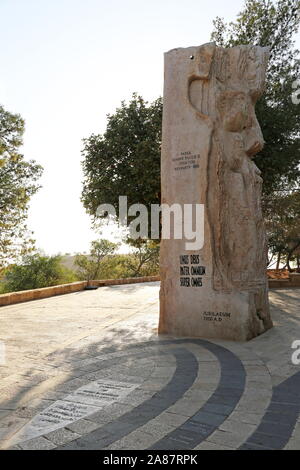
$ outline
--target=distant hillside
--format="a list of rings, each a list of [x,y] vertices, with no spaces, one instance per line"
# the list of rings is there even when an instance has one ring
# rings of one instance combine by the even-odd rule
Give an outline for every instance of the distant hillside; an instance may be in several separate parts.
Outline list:
[[[62,264],[67,268],[76,271],[76,267],[74,262],[75,262],[76,255],[65,255],[63,256],[62,257]]]

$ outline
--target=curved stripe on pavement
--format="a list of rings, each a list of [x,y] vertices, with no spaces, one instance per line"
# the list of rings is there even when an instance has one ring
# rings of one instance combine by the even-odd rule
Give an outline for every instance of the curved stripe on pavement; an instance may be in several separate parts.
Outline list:
[[[240,448],[240,450],[269,450],[267,449],[278,450],[283,449],[288,442],[291,436],[300,412],[300,372],[298,372],[274,388],[272,395],[271,401],[261,422],[255,431]]]
[[[85,436],[59,448],[64,450],[99,449],[106,447],[129,434],[153,419],[178,401],[191,386],[194,382],[198,373],[198,363],[193,353],[183,348],[179,348],[172,351],[176,360],[176,369],[172,378],[165,387],[131,411],[124,414],[110,423],[99,428]]]
[[[194,343],[206,348],[216,356],[220,363],[221,369],[221,377],[217,389],[203,406],[190,418],[180,426],[150,447],[149,449],[177,450],[192,449],[202,442],[211,434],[227,419],[238,403],[244,391],[245,385],[246,375],[244,367],[241,361],[230,351],[218,345],[201,339],[197,340],[186,340],[187,343]]]

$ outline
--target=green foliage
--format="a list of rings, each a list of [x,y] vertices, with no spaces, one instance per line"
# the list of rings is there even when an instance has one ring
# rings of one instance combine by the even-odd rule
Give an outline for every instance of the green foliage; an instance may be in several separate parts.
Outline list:
[[[134,247],[134,251],[132,255],[127,258],[126,265],[129,271],[129,277],[139,277],[149,275],[154,275],[158,273],[159,263],[159,246],[157,242],[146,240],[139,239],[135,241],[130,240],[130,244]]]
[[[91,244],[91,248],[90,255],[77,255],[75,259],[75,264],[78,268],[78,274],[81,279],[90,281],[88,280],[98,279],[101,271],[101,267],[104,258],[110,257],[117,249],[118,245],[107,240],[103,239],[98,241],[93,241]]]
[[[158,275],[159,271],[159,248],[156,243],[155,250],[155,254],[148,259],[144,254],[143,258],[143,262],[141,265],[141,258],[138,253],[135,252],[131,253],[114,255],[102,261],[98,279],[117,279]]]
[[[20,157],[16,150],[24,143],[22,138],[24,133],[25,123],[19,114],[13,114],[7,111],[0,104],[0,154],[2,165],[8,157],[12,159]]]
[[[6,269],[4,268],[2,269],[0,269],[0,295],[4,293],[5,293],[5,273]]]
[[[98,273],[97,279],[103,280],[108,279],[118,279],[125,278],[129,277],[129,273],[126,265],[126,261],[129,255],[125,254],[115,254],[104,259],[101,263]]]
[[[277,267],[279,267],[279,263],[285,260],[288,269],[291,270],[291,262],[299,257],[300,253],[300,191],[296,191],[295,192],[279,193],[273,194],[268,197],[265,202],[265,210],[266,224],[269,241],[269,249],[273,257],[277,255]]]
[[[37,253],[24,256],[22,264],[18,265],[14,265],[8,268],[5,273],[5,278],[3,290],[6,292],[11,292],[46,287],[73,282],[77,280],[76,275],[70,270],[64,267],[61,263],[61,256],[43,256]]]
[[[219,17],[214,22],[214,30],[212,38],[218,45],[228,47],[243,44],[251,44],[270,47],[270,58],[266,80],[266,89],[265,93],[257,105],[257,116],[261,126],[266,143],[265,148],[255,158],[256,163],[262,172],[264,180],[264,194],[269,193],[280,188],[285,189],[289,186],[293,186],[299,180],[300,144],[300,105],[292,104],[293,84],[300,76],[300,68],[299,51],[294,49],[293,35],[298,31],[300,20],[298,0],[246,0],[243,11],[239,13],[235,22],[227,24]]]
[[[299,26],[299,2],[295,0],[246,0],[243,9],[238,15],[235,21],[227,24],[220,18],[216,18],[212,38],[218,45],[226,47],[242,44],[252,44],[270,47],[270,57],[266,80],[266,92],[257,104],[256,110],[266,143],[265,147],[255,158],[256,163],[261,170],[264,181],[263,191],[265,196],[275,191],[295,187],[300,175],[299,166],[300,144],[300,105],[292,102],[295,81],[300,78],[300,68],[299,53],[294,47],[293,37]],[[103,135],[92,135],[84,140],[83,157],[83,167],[84,175],[82,201],[88,213],[95,218],[97,207],[103,203],[111,203],[117,208],[119,195],[128,195],[128,205],[136,203],[145,204],[149,212],[151,204],[160,204],[160,163],[162,99],[160,98],[150,105],[134,93],[131,100],[127,105],[124,101],[113,115],[108,115],[107,129]]]
[[[124,278],[157,275],[159,267],[159,245],[151,241],[140,240],[135,242],[131,241],[130,244],[133,249],[132,253],[122,254],[114,254],[118,246],[106,240],[102,240],[99,242],[93,242],[90,255],[77,255],[75,259],[75,264],[78,268],[77,273],[79,278],[83,280],[102,279],[119,279]],[[95,253],[95,243],[100,245]]]
[[[24,121],[19,115],[9,113],[0,105],[0,269],[13,260],[18,258],[31,251],[34,245],[31,235],[28,231],[26,225],[26,221],[28,213],[28,204],[31,197],[36,193],[39,188],[37,181],[40,177],[42,172],[42,167],[33,161],[25,161],[23,157],[18,150],[22,143],[22,138],[24,131]]]
[[[107,129],[104,135],[92,135],[84,141],[83,158],[83,165],[84,177],[82,195],[82,201],[89,215],[95,216],[97,208],[100,204],[107,203],[113,204],[117,209],[119,195],[124,195],[128,197],[128,206],[136,203],[145,204],[149,211],[151,204],[160,203],[160,156],[162,109],[162,98],[158,99],[149,105],[141,96],[134,94],[128,105],[124,101],[113,115],[108,115]]]

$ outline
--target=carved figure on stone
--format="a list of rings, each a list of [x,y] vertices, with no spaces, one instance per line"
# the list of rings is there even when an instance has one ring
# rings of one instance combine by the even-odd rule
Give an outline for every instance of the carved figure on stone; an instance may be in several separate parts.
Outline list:
[[[164,202],[180,202],[197,201],[205,205],[207,220],[205,231],[206,245],[200,255],[208,266],[207,271],[211,277],[207,280],[208,292],[224,294],[224,302],[231,301],[234,309],[234,297],[240,299],[246,293],[248,307],[246,325],[248,339],[264,331],[272,326],[269,312],[266,273],[267,246],[261,204],[262,177],[252,158],[264,147],[264,140],[255,113],[255,105],[264,90],[265,75],[269,53],[268,49],[257,46],[239,46],[227,49],[216,47],[213,42],[196,48],[176,49],[167,53],[165,94],[166,94],[163,131],[162,172],[162,193]],[[190,144],[194,153],[201,152],[201,164],[198,173],[187,173],[183,176],[176,175],[172,190],[167,184],[171,175],[166,174],[164,168],[169,168],[170,150],[189,142],[186,136],[190,138]],[[162,318],[166,307],[166,294],[174,289],[174,284],[163,265],[163,258],[176,251],[166,242],[162,242]],[[195,190],[190,197],[186,191],[181,197],[180,192],[183,182]],[[206,300],[204,292],[193,292],[195,302]],[[179,102],[172,105],[171,89],[176,90]],[[176,318],[178,308],[175,304],[169,312]],[[208,331],[214,336],[216,328],[208,327]],[[180,137],[180,128],[184,129],[185,137]],[[176,137],[172,136],[172,127],[178,133]],[[182,299],[184,294],[178,294],[178,298]],[[179,70],[176,76],[175,65]],[[231,336],[226,333],[223,337]],[[187,97],[185,102],[184,91]]]

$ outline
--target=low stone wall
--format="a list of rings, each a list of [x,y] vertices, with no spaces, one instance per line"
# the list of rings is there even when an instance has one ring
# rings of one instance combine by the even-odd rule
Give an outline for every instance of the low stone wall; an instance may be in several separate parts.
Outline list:
[[[39,299],[81,291],[87,287],[88,283],[87,281],[82,281],[73,283],[37,289],[15,292],[0,295],[0,306],[8,305]],[[89,282],[89,285],[99,287],[128,284],[151,282],[155,282],[160,281],[160,276],[146,276],[148,277],[103,280],[94,280]],[[300,274],[291,273],[289,279],[283,280],[269,280],[269,288],[281,288],[300,287]]]
[[[269,288],[292,288],[299,287],[300,289],[300,274],[298,273],[289,273],[289,278],[287,279],[278,279],[280,280],[270,279],[269,282]]]
[[[146,276],[148,277],[130,278],[119,279],[101,280],[93,280],[88,284],[99,287],[104,286],[118,285],[127,284],[139,283],[160,281],[160,276]]]
[[[59,295],[80,291],[84,289],[87,285],[87,281],[81,281],[83,282],[78,282],[56,286],[53,286],[44,288],[29,290],[14,292],[0,295],[0,306],[9,305],[32,300],[41,299],[54,296]]]
[[[87,281],[82,281],[73,283],[37,289],[15,292],[0,295],[0,306],[4,306],[34,300],[46,298],[54,296],[76,292],[84,290],[88,283]],[[149,276],[145,277],[113,280],[94,280],[89,282],[89,285],[98,287],[105,286],[137,283],[158,281],[160,280],[159,276]]]

